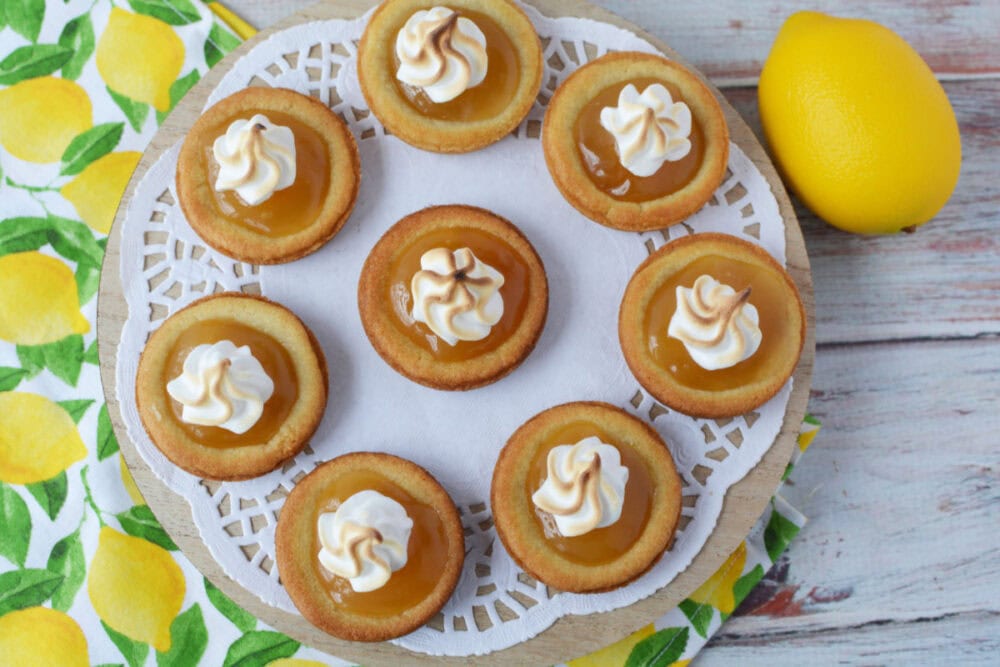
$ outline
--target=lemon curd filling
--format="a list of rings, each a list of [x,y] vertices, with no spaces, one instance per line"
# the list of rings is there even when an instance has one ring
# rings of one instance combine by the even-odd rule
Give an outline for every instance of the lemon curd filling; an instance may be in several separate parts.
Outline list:
[[[710,391],[720,391],[746,385],[764,379],[768,359],[783,352],[780,345],[793,338],[789,323],[785,317],[788,289],[781,276],[768,268],[719,256],[709,255],[695,260],[664,282],[651,299],[643,325],[644,339],[656,364],[680,383],[691,388]],[[678,286],[691,287],[699,276],[707,274],[739,291],[751,287],[749,302],[758,310],[761,335],[761,345],[751,357],[730,367],[717,370],[705,370],[693,360],[681,341],[667,335],[668,324],[677,307],[676,290]]]
[[[476,11],[462,9],[459,14],[475,23],[486,37],[486,47],[488,62],[486,77],[480,84],[467,90],[454,99],[443,103],[434,103],[421,89],[401,83],[393,75],[392,83],[406,102],[423,115],[437,120],[467,122],[486,120],[499,116],[514,98],[520,83],[519,77],[520,65],[518,52],[508,35],[491,17]],[[400,64],[395,51],[395,43],[389,42],[386,46],[386,56],[389,61],[391,72],[396,72]],[[401,26],[391,34],[396,34]]]
[[[666,161],[653,175],[646,177],[635,176],[622,165],[615,144],[614,136],[601,125],[600,118],[602,110],[607,107],[614,107],[618,104],[621,91],[626,85],[633,84],[640,91],[653,84],[663,85],[668,90],[675,101],[683,101],[678,89],[674,84],[650,77],[645,77],[621,82],[605,88],[583,107],[573,129],[579,157],[589,178],[596,187],[617,200],[629,202],[642,202],[660,198],[680,190],[693,180],[704,160],[705,148],[705,139],[697,119],[693,119],[689,138],[692,147],[686,156],[676,161]]]
[[[436,359],[446,362],[457,362],[477,357],[497,349],[516,331],[528,305],[527,295],[530,271],[519,255],[502,240],[484,231],[463,228],[434,230],[419,237],[400,253],[390,269],[389,292],[387,296],[393,308],[392,323],[417,346],[430,352]],[[454,346],[449,345],[434,334],[426,324],[414,321],[411,316],[412,310],[411,279],[421,268],[420,259],[425,252],[440,247],[455,250],[465,247],[470,248],[478,259],[497,270],[505,279],[500,291],[504,303],[503,314],[486,337],[478,341],[460,341]]]
[[[167,378],[175,378],[183,373],[183,364],[191,350],[202,344],[213,344],[221,340],[230,340],[238,347],[246,345],[274,383],[274,394],[265,402],[262,417],[244,434],[237,434],[215,426],[204,426],[185,423],[181,418],[183,406],[168,394],[164,382],[164,394],[176,422],[193,441],[206,446],[224,448],[257,445],[265,442],[275,435],[287,419],[298,397],[298,383],[292,359],[286,349],[271,336],[234,320],[224,319],[213,319],[199,322],[179,335],[168,355],[165,372]]]
[[[291,186],[274,192],[267,200],[253,206],[247,205],[234,190],[216,191],[213,185],[219,175],[219,166],[213,155],[211,143],[203,148],[202,159],[206,160],[209,182],[217,215],[228,221],[245,227],[259,234],[274,238],[289,236],[309,227],[319,216],[330,187],[332,168],[327,150],[327,142],[317,131],[290,114],[268,110],[265,115],[274,124],[290,128],[295,138],[296,168],[296,180]],[[219,121],[212,136],[222,136],[232,122],[250,117],[252,113],[240,112]]]
[[[627,443],[623,443],[595,423],[580,420],[554,430],[539,445],[532,459],[525,481],[524,492],[529,498],[541,487],[547,476],[547,461],[549,453],[555,446],[575,443],[592,435],[618,449],[621,455],[621,462],[629,471],[621,514],[616,522],[608,526],[592,530],[582,535],[567,537],[560,535],[551,516],[529,503],[536,526],[554,548],[567,559],[583,565],[598,566],[614,562],[637,542],[646,528],[652,508],[654,489],[653,480],[643,461]]]
[[[327,491],[322,496],[310,525],[316,526],[319,515],[325,512],[334,512],[341,503],[360,491],[367,490],[376,491],[400,503],[413,521],[413,526],[408,544],[406,565],[393,573],[385,585],[375,590],[360,593],[353,590],[349,580],[332,574],[321,565],[318,555],[322,547],[318,530],[314,530],[309,543],[309,553],[317,579],[342,610],[367,616],[394,617],[417,605],[431,594],[438,582],[442,568],[448,557],[447,538],[444,524],[434,508],[418,501],[404,489],[376,472],[366,471],[354,471],[332,480]]]

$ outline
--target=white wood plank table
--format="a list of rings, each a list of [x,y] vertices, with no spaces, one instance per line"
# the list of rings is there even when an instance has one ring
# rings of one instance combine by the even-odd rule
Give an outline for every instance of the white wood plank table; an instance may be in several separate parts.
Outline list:
[[[784,494],[811,520],[741,613],[731,619],[695,661],[696,666],[802,664],[1000,664],[1000,237],[1000,2],[989,0],[870,2],[717,0],[711,3],[668,3],[661,0],[593,0],[667,42],[711,78],[761,137],[756,106],[756,79],[781,22],[793,11],[807,9],[873,19],[897,31],[923,55],[942,81],[959,118],[963,147],[962,173],[954,196],[937,218],[911,235],[869,238],[845,234],[826,225],[801,206],[797,209],[810,255],[815,286],[818,348],[810,409],[825,427],[796,472],[796,485]],[[227,4],[257,27],[266,27],[313,1],[227,0]]]

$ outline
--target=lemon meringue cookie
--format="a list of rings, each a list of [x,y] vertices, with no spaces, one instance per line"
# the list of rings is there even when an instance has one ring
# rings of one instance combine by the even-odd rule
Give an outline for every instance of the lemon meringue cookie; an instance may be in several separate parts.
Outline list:
[[[488,60],[485,35],[473,21],[446,7],[438,6],[431,9],[415,12],[399,32],[396,39],[395,50],[399,65],[396,75],[399,82],[419,88],[435,103],[445,103],[483,82],[487,74]]]
[[[197,345],[185,358],[182,374],[167,384],[167,393],[183,406],[181,418],[186,423],[207,426],[216,426],[237,434],[244,434],[259,420],[266,402],[274,392],[274,384],[248,346],[238,347],[228,339],[216,343]]]
[[[692,287],[676,286],[677,307],[668,327],[668,335],[681,341],[694,361],[705,370],[717,370],[733,366],[751,357],[759,348],[762,338],[759,322],[759,315],[756,307],[749,303],[752,288],[748,287],[737,293],[731,286],[721,283],[708,275],[701,275],[695,281]]]
[[[617,107],[604,107],[600,116],[601,125],[614,137],[619,158],[623,166],[634,175],[644,177],[653,175],[668,161],[679,161],[691,151],[690,137],[692,126],[691,109],[682,101],[674,102],[668,89],[661,84],[652,84],[639,93],[635,85],[630,83],[621,90]]]
[[[392,575],[406,565],[408,544],[414,522],[398,502],[374,490],[363,490],[349,497],[333,512],[325,512],[318,517],[317,528],[322,548],[318,555],[319,561],[330,573],[348,580],[355,592],[369,592],[383,587]]]
[[[541,44],[531,20],[513,0],[451,0],[438,5],[427,0],[383,0],[369,18],[358,49],[357,70],[362,93],[374,115],[391,134],[416,147],[441,153],[460,153],[479,149],[502,139],[513,131],[531,110],[540,88],[543,69]]]
[[[421,270],[412,277],[411,286],[414,307],[412,314],[414,321],[424,323],[440,338],[453,347],[460,341],[478,341],[488,336],[492,328],[503,317],[504,307],[503,298],[499,290],[504,284],[504,276],[492,267],[479,260],[469,248],[462,248],[453,252],[445,248],[435,248],[424,253],[421,258]]]
[[[276,192],[292,185],[296,177],[296,161],[295,138],[290,128],[273,124],[264,114],[256,114],[248,120],[237,120],[230,124],[225,134],[219,137],[213,144],[213,155],[220,168],[214,187],[219,191],[234,190],[249,205],[253,206],[267,200]]]
[[[593,435],[571,445],[560,445],[552,448],[547,455],[547,475],[542,485],[532,496],[532,501],[537,508],[552,515],[559,532],[567,538],[582,535],[595,529],[610,526],[620,519],[630,470],[621,464],[621,453],[613,446],[605,443]]]

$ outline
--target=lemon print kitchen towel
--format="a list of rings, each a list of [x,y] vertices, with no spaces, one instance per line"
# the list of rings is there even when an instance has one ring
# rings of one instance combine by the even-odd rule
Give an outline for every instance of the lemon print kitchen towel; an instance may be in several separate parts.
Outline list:
[[[227,598],[190,564],[150,511],[122,459],[100,388],[96,337],[96,295],[107,236],[124,189],[153,134],[179,100],[241,40],[218,17],[246,38],[253,30],[220,4],[185,0],[0,0],[0,665],[129,665],[189,666],[340,665],[348,663],[306,647],[267,626]],[[756,529],[719,572],[674,611],[605,650],[569,663],[573,665],[685,665],[769,569],[804,520],[777,498]],[[799,446],[804,452],[819,425],[807,424]]]

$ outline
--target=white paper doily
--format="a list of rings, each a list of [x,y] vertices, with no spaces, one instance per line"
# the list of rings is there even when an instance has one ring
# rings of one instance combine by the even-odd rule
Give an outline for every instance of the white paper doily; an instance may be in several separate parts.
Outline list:
[[[617,337],[617,309],[629,277],[646,255],[677,235],[718,230],[759,244],[785,264],[784,224],[767,182],[739,147],[732,143],[728,175],[707,206],[684,223],[663,232],[637,234],[613,231],[582,218],[559,194],[546,171],[538,138],[546,105],[556,86],[581,64],[612,50],[657,51],[649,43],[618,27],[583,19],[545,17],[525,6],[544,42],[546,67],[542,91],[532,111],[513,136],[473,154],[444,156],[417,150],[386,134],[363,100],[356,76],[356,46],[367,19],[313,22],[278,32],[239,59],[208,100],[209,105],[249,85],[280,86],[311,94],[329,105],[348,123],[360,146],[363,177],[356,210],[341,232],[316,254],[286,265],[257,267],[229,259],[207,246],[188,225],[173,195],[178,143],[148,170],[128,207],[123,231],[121,277],[129,313],[117,354],[118,397],[129,436],[158,478],[188,501],[203,540],[228,575],[269,604],[296,614],[274,565],[274,530],[279,510],[294,482],[321,462],[350,451],[371,450],[399,454],[427,468],[449,491],[462,512],[468,556],[454,597],[430,624],[394,642],[411,650],[440,655],[477,655],[512,646],[541,632],[561,616],[609,610],[629,605],[663,587],[687,567],[714,529],[726,490],[756,465],[778,434],[790,394],[791,381],[767,405],[745,416],[726,420],[695,420],[660,406],[639,388],[623,360]],[[496,537],[487,501],[493,466],[501,446],[521,423],[547,407],[574,400],[605,400],[651,423],[668,443],[684,482],[682,518],[674,545],[646,575],[622,589],[595,595],[556,594],[518,570]],[[282,469],[246,482],[207,483],[173,466],[148,439],[135,406],[134,383],[138,360],[149,334],[168,316],[201,296],[222,291],[260,292],[292,309],[313,329],[325,351],[330,369],[330,401],[323,421],[309,448]],[[529,360],[502,381],[471,392],[439,392],[416,385],[391,370],[374,351],[361,328],[355,289],[364,259],[382,233],[404,215],[430,204],[463,203],[485,207],[515,222],[529,238],[545,264],[550,290],[550,309],[545,329]]]

